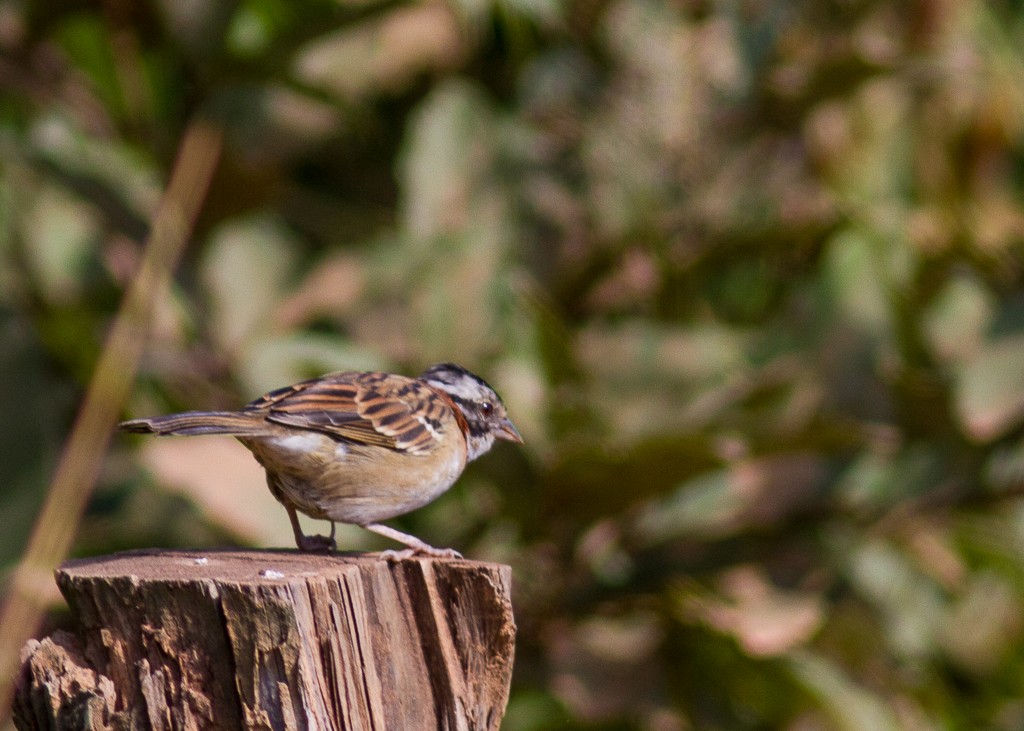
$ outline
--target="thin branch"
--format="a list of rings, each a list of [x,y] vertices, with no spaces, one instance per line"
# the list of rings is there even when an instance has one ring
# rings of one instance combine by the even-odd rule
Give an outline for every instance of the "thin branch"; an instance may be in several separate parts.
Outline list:
[[[140,269],[124,297],[84,397],[84,401],[66,443],[26,549],[16,569],[0,614],[0,725],[9,708],[13,676],[18,666],[21,647],[36,631],[52,591],[54,569],[66,557],[99,474],[113,428],[127,401],[150,326],[155,303],[166,295],[174,269],[184,249],[207,192],[222,149],[222,132],[208,121],[193,120],[183,136],[170,180],[150,231]]]

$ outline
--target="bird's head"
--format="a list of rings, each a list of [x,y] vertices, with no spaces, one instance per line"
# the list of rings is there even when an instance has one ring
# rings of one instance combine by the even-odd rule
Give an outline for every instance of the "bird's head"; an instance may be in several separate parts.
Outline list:
[[[468,459],[473,460],[488,451],[496,438],[519,443],[523,441],[518,431],[507,416],[506,407],[496,392],[480,377],[453,363],[443,363],[432,366],[422,373],[419,378],[446,393],[465,417],[467,432]]]

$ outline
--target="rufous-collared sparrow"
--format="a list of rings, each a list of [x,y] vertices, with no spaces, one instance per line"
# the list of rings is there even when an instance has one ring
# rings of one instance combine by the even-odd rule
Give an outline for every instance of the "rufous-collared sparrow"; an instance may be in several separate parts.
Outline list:
[[[470,461],[490,450],[496,438],[523,442],[498,395],[483,379],[452,363],[435,364],[416,378],[381,372],[337,372],[275,390],[235,412],[196,411],[127,421],[118,426],[126,432],[165,435],[231,435],[248,448],[265,469],[270,490],[288,512],[298,547],[304,551],[333,550],[335,521],[354,524],[408,545],[408,550],[387,552],[388,558],[402,558],[415,554],[457,558],[454,550],[435,548],[415,537],[379,523],[427,504],[449,489]],[[330,536],[305,536],[301,530],[296,511],[331,522]]]

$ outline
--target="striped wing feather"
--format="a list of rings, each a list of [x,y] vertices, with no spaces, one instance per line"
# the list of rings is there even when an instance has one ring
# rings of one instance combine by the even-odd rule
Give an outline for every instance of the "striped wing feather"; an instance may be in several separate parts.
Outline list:
[[[270,393],[248,405],[244,410],[264,412],[266,420],[284,425],[318,431],[343,440],[419,454],[428,453],[436,446],[436,434],[440,431],[446,406],[429,387],[415,380],[390,374],[354,372],[341,372],[296,384]]]

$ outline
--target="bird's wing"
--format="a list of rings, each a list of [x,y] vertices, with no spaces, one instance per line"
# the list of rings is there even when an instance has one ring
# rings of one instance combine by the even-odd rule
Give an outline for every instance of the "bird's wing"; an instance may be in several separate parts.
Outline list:
[[[278,424],[317,431],[346,441],[382,447],[417,454],[429,453],[436,447],[446,424],[446,410],[451,408],[430,387],[416,380],[391,374],[354,372],[340,372],[303,382],[271,392],[248,405],[244,411],[263,411],[267,420]]]

